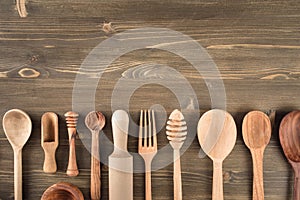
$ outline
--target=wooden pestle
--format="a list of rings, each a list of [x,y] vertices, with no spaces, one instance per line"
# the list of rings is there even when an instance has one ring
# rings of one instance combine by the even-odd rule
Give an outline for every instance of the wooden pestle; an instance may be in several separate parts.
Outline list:
[[[79,173],[77,166],[76,157],[75,145],[76,133],[76,128],[78,117],[79,116],[76,112],[70,111],[66,113],[65,114],[67,127],[68,131],[69,141],[69,159],[68,163],[67,172],[66,172],[68,176],[77,176]]]

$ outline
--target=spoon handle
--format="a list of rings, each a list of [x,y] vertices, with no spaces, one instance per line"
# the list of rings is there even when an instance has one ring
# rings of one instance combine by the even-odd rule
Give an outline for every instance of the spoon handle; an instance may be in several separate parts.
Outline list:
[[[252,149],[250,150],[252,155],[253,165],[253,200],[262,200],[264,199],[264,195],[263,176],[263,156],[264,150],[263,148],[259,148],[257,149]]]
[[[299,190],[300,184],[300,178],[295,176],[294,185],[294,200],[300,200],[300,188]]]
[[[180,154],[180,153],[179,149],[174,149],[173,154],[174,158],[174,170],[173,174],[174,184],[174,200],[181,200],[182,198],[182,189],[181,172]]]
[[[14,152],[14,192],[15,200],[22,200],[22,149],[15,149]]]
[[[214,161],[213,164],[214,169],[213,172],[213,187],[212,200],[223,200],[223,180],[222,165],[222,161]]]
[[[100,200],[101,196],[100,187],[101,189],[101,183],[100,162],[99,147],[98,132],[96,131],[95,130],[92,134],[92,144],[91,148],[92,152],[91,161],[91,187],[90,185],[91,199],[94,200]]]
[[[294,200],[300,200],[300,164],[292,161],[290,159],[289,161],[292,166],[294,170],[294,192],[293,197],[294,195]]]

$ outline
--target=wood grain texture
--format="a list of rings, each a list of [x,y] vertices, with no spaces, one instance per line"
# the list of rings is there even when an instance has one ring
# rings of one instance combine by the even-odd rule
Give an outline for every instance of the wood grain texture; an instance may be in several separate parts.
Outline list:
[[[30,0],[25,4],[29,15],[25,18],[19,17],[13,0],[0,0],[0,104],[0,113],[1,119],[6,111],[12,108],[24,109],[30,116],[33,122],[33,133],[23,149],[23,192],[23,199],[39,199],[44,191],[50,186],[60,181],[70,182],[78,186],[83,192],[85,199],[89,199],[90,183],[90,153],[85,147],[82,140],[77,140],[76,151],[80,173],[76,178],[69,178],[65,173],[68,162],[68,136],[63,115],[67,110],[72,110],[72,93],[74,81],[82,62],[93,48],[101,42],[115,34],[134,28],[149,27],[166,27],[186,34],[200,43],[209,53],[217,65],[226,89],[226,110],[232,114],[238,126],[238,141],[231,154],[223,163],[224,198],[234,200],[250,200],[252,195],[252,161],[247,148],[242,141],[241,125],[243,117],[248,111],[256,109],[269,113],[276,110],[275,124],[270,143],[264,152],[264,182],[266,200],[288,200],[292,198],[293,172],[286,160],[280,146],[278,132],[279,124],[284,114],[300,107],[300,77],[299,2],[294,0],[280,1],[256,1],[252,0],[240,1],[225,0],[185,1],[174,0],[168,1],[151,0],[147,1],[129,1],[115,0],[111,1],[79,0],[62,1]],[[179,87],[176,81],[168,79],[166,75],[149,67],[139,70],[133,67],[154,62],[168,66],[180,72],[192,85],[199,101],[201,114],[205,111],[211,109],[211,100],[203,77],[195,71],[187,61],[173,54],[155,49],[144,49],[129,53],[116,60],[106,69],[99,83],[95,97],[95,108],[101,110],[109,120],[112,114],[111,105],[112,92],[115,84],[122,77],[126,78],[129,84],[133,84],[140,78],[148,77],[152,73],[159,80],[167,80],[172,84]],[[183,199],[211,199],[212,162],[206,157],[199,159],[199,144],[196,138],[181,157]],[[43,155],[40,143],[40,118],[45,111],[56,112],[59,116],[60,144],[57,150],[57,173],[53,175],[43,173]],[[146,109],[154,103],[162,104],[169,115],[179,105],[174,94],[160,85],[148,84],[135,91],[130,100],[130,115],[137,124],[140,109]],[[13,152],[0,126],[0,199],[13,199]],[[172,175],[174,171],[171,164],[152,173],[152,183],[153,199],[170,199],[173,193]],[[144,199],[144,174],[135,173],[134,178],[134,199]],[[108,199],[108,167],[104,163],[101,168],[102,172],[102,199]],[[185,116],[189,131],[196,130],[197,119],[192,115]],[[164,128],[158,134],[158,149],[168,145]],[[137,138],[129,137],[128,148],[132,153],[137,150]],[[111,139],[111,125],[109,121],[103,131]],[[192,100],[186,102],[186,107],[193,106],[196,102]],[[157,156],[153,161],[153,167],[162,160]],[[105,154],[101,152],[101,158],[106,159]],[[88,131],[80,134],[89,135]],[[158,123],[165,124],[163,119]],[[94,74],[86,72],[89,76]]]

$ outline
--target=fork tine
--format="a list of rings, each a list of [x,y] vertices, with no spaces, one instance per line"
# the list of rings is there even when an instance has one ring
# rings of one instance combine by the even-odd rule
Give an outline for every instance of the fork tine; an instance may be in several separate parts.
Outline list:
[[[147,112],[148,111],[144,110],[144,146],[147,147],[147,133],[148,135],[147,130]]]
[[[152,128],[151,119],[150,110],[148,110],[148,119],[149,133],[149,147],[153,146],[152,145]]]
[[[156,126],[154,112],[154,110],[152,110],[152,118],[153,132],[153,145],[156,149],[157,147],[157,139]]]
[[[140,113],[140,119],[139,134],[139,138],[138,143],[139,147],[142,147],[142,134],[143,130],[142,130],[143,116],[143,110],[141,110]]]

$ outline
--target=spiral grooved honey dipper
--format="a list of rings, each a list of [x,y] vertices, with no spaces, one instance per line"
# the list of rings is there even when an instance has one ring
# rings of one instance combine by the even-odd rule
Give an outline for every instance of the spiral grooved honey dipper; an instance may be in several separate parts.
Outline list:
[[[185,120],[184,122],[184,117],[182,113],[178,110],[176,109],[170,114],[166,129],[167,138],[169,142],[173,149],[173,153],[174,169],[173,173],[174,189],[174,200],[181,200],[182,198],[182,191],[181,176],[180,155],[180,149],[182,146],[186,138],[187,132],[187,128]]]
[[[77,166],[76,157],[75,145],[76,133],[76,128],[78,117],[79,116],[76,112],[70,111],[66,113],[65,114],[67,127],[68,131],[69,139],[69,160],[67,170],[67,172],[66,172],[68,176],[77,176],[79,173]]]

